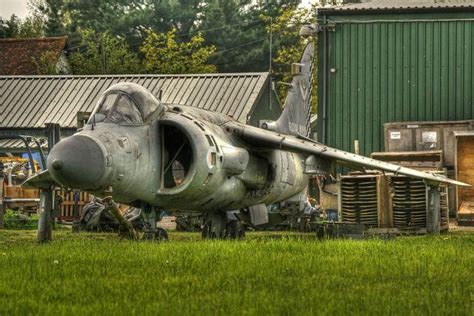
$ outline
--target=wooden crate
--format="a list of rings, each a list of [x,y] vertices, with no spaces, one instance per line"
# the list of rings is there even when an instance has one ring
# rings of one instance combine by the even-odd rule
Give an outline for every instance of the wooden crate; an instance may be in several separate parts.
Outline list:
[[[375,159],[406,167],[407,167],[422,171],[443,170],[443,151],[439,150],[434,150],[432,151],[422,151],[392,152],[376,152],[372,153],[371,158]]]
[[[456,132],[455,137],[456,141],[455,146],[455,155],[456,163],[455,170],[456,180],[472,185],[470,187],[463,187],[457,186],[456,191],[456,196],[457,216],[458,224],[472,226],[474,225],[474,132]]]
[[[454,152],[455,134],[458,131],[467,131],[474,130],[474,120],[465,120],[463,121],[425,121],[384,123],[384,129],[385,151],[390,152],[441,150],[443,151],[443,161],[444,167],[452,168],[455,164],[455,156]]]
[[[59,208],[58,220],[63,221],[73,221],[74,217],[74,191],[66,191],[62,189],[56,190],[56,195],[61,197],[62,202]],[[89,193],[80,190],[79,194],[78,209],[80,213],[85,204],[89,202],[91,197]]]

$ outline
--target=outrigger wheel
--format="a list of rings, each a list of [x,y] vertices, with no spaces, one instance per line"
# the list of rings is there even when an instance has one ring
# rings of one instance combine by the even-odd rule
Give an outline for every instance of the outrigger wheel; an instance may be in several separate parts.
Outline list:
[[[243,239],[245,236],[245,230],[240,220],[236,217],[234,213],[230,212],[214,212],[208,213],[204,216],[204,223],[202,233],[202,239]]]

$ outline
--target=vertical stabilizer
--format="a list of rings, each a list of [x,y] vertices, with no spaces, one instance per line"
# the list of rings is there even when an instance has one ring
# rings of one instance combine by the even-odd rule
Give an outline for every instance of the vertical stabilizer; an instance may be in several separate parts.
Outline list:
[[[292,65],[292,72],[294,76],[292,80],[284,106],[283,112],[276,122],[265,124],[261,127],[278,132],[292,135],[309,137],[310,131],[311,102],[312,80],[312,68],[314,52],[314,45],[310,42],[305,49],[300,62]]]

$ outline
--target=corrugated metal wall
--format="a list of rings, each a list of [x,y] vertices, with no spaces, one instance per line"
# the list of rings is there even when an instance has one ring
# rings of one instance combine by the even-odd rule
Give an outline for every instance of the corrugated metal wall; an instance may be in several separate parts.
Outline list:
[[[414,15],[410,20],[382,19],[379,14],[362,20],[346,17],[344,21],[336,21],[334,30],[327,31],[326,71],[320,69],[319,88],[319,117],[322,118],[324,79],[326,75],[326,144],[353,152],[353,140],[360,140],[361,154],[369,155],[372,151],[383,151],[383,124],[387,122],[405,121],[461,120],[474,118],[473,79],[474,19],[417,19]],[[324,67],[324,47],[320,47],[320,68]],[[321,46],[326,45],[321,40]]]

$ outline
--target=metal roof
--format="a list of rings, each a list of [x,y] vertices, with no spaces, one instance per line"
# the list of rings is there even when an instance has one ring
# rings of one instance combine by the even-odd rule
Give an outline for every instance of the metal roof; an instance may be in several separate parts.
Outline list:
[[[326,13],[328,12],[349,11],[347,12],[356,11],[386,10],[412,10],[435,9],[474,9],[474,1],[470,0],[453,0],[449,1],[429,0],[397,0],[393,1],[389,0],[375,0],[373,1],[367,1],[359,3],[353,3],[340,6],[332,6],[318,9],[318,11]]]
[[[241,122],[245,122],[260,98],[269,77],[268,73],[231,73],[225,74],[167,75],[122,75],[100,76],[0,76],[0,128],[43,128],[46,123],[58,123],[63,127],[76,128],[76,112],[91,112],[96,104],[101,93],[113,84],[126,81],[136,83],[145,87],[158,97],[161,89],[163,102],[189,105],[230,115],[235,119]]]
[[[18,150],[22,151],[26,150],[26,148],[25,144],[22,140],[16,139],[3,139],[5,140],[0,140],[0,151],[11,150]],[[42,149],[46,149],[48,148],[48,144],[46,139],[43,139],[43,144],[42,142],[41,147]],[[32,140],[29,144],[29,145],[33,152],[37,149],[36,145]]]

